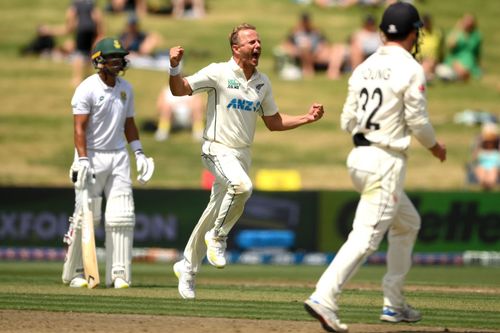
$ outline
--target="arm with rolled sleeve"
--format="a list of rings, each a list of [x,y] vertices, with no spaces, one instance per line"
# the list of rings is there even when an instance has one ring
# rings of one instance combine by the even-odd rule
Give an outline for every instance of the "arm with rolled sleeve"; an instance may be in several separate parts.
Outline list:
[[[268,88],[265,96],[262,101],[261,110],[261,116],[267,128],[271,131],[283,131],[293,129],[301,126],[321,119],[324,113],[323,105],[318,103],[313,103],[310,107],[307,113],[300,115],[291,115],[279,112],[272,91],[271,84],[265,75],[264,79],[267,83]]]

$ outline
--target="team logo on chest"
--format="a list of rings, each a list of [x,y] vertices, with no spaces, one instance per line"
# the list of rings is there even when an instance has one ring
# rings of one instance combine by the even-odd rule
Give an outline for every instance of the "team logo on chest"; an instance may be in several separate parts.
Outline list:
[[[127,98],[127,93],[125,91],[121,91],[120,93],[120,97],[122,101],[122,102],[126,102]]]
[[[227,88],[230,89],[239,89],[240,85],[240,84],[237,80],[233,79],[229,79],[228,82]]]
[[[244,111],[246,111],[257,112],[259,109],[261,105],[260,101],[251,101],[242,99],[234,98],[226,105],[226,106],[228,110],[233,109]]]

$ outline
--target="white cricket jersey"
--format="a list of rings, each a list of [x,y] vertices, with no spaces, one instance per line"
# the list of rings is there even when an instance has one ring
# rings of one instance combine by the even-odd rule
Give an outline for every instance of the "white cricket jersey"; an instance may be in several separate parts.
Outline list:
[[[127,143],[124,133],[124,127],[126,118],[135,116],[134,103],[134,98],[131,85],[122,78],[117,78],[115,86],[111,87],[107,86],[100,78],[98,74],[94,74],[83,81],[76,89],[73,97],[71,103],[74,115],[81,114],[90,114],[86,132],[87,144],[87,149],[100,150],[112,150],[123,149]]]
[[[372,55],[354,70],[349,81],[348,95],[341,116],[341,127],[352,134],[363,133],[366,139],[375,145],[398,151],[404,151],[409,147],[412,133],[426,148],[432,147],[436,142],[434,131],[427,114],[426,97],[426,85],[424,72],[420,64],[414,60],[410,53],[398,46],[382,46]]]
[[[204,134],[204,140],[217,142],[232,148],[250,147],[253,141],[258,116],[271,116],[279,111],[274,100],[270,81],[266,75],[256,71],[247,82],[243,71],[232,58],[226,63],[212,63],[186,79],[195,94],[204,91],[208,92],[206,123]]]

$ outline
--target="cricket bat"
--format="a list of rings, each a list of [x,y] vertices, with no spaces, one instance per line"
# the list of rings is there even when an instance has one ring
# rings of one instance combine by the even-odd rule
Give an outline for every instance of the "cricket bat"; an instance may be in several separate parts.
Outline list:
[[[83,219],[81,229],[82,227],[82,251],[85,279],[87,280],[89,290],[90,289],[97,287],[100,282],[97,259],[95,241],[94,230],[93,213],[90,207],[90,199],[88,195],[88,190],[85,188],[82,193],[82,199]]]

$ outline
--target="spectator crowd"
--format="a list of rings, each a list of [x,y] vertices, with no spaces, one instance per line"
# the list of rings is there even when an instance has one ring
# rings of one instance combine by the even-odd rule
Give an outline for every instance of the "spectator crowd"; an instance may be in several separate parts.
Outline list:
[[[162,70],[168,67],[168,43],[160,33],[143,29],[142,23],[147,21],[149,15],[165,14],[174,19],[203,19],[207,14],[207,5],[204,0],[110,0],[100,9],[95,0],[71,0],[64,14],[64,23],[57,25],[41,24],[36,27],[34,37],[21,51],[22,55],[42,55],[59,59],[67,59],[72,65],[71,84],[76,87],[91,72],[90,52],[93,45],[106,34],[105,23],[107,15],[122,15],[124,24],[117,37],[129,54],[128,58],[131,66],[155,68]],[[274,46],[275,68],[283,79],[305,79],[324,74],[330,81],[345,78],[384,43],[379,30],[379,22],[372,8],[390,5],[394,0],[312,0],[294,2],[324,8],[361,6],[359,25],[344,37],[334,36],[334,32],[325,30],[314,18],[311,11],[302,10],[279,44]],[[473,13],[465,12],[451,29],[444,29],[435,15],[424,12],[422,16],[423,26],[421,30],[419,47],[414,50],[415,57],[422,64],[428,84],[438,81],[466,83],[471,80],[480,78],[483,73],[481,61],[483,38],[477,17]],[[172,131],[181,128],[190,128],[194,139],[199,140],[203,129],[203,102],[187,97],[182,101],[172,97],[167,87],[158,87],[157,114],[155,137],[157,141],[166,141]],[[476,143],[472,155],[474,166],[473,174],[484,189],[491,189],[497,182],[498,172],[485,171],[480,162],[495,154],[485,154],[483,144]],[[486,137],[487,126],[479,137]],[[493,131],[489,125],[489,133]]]

